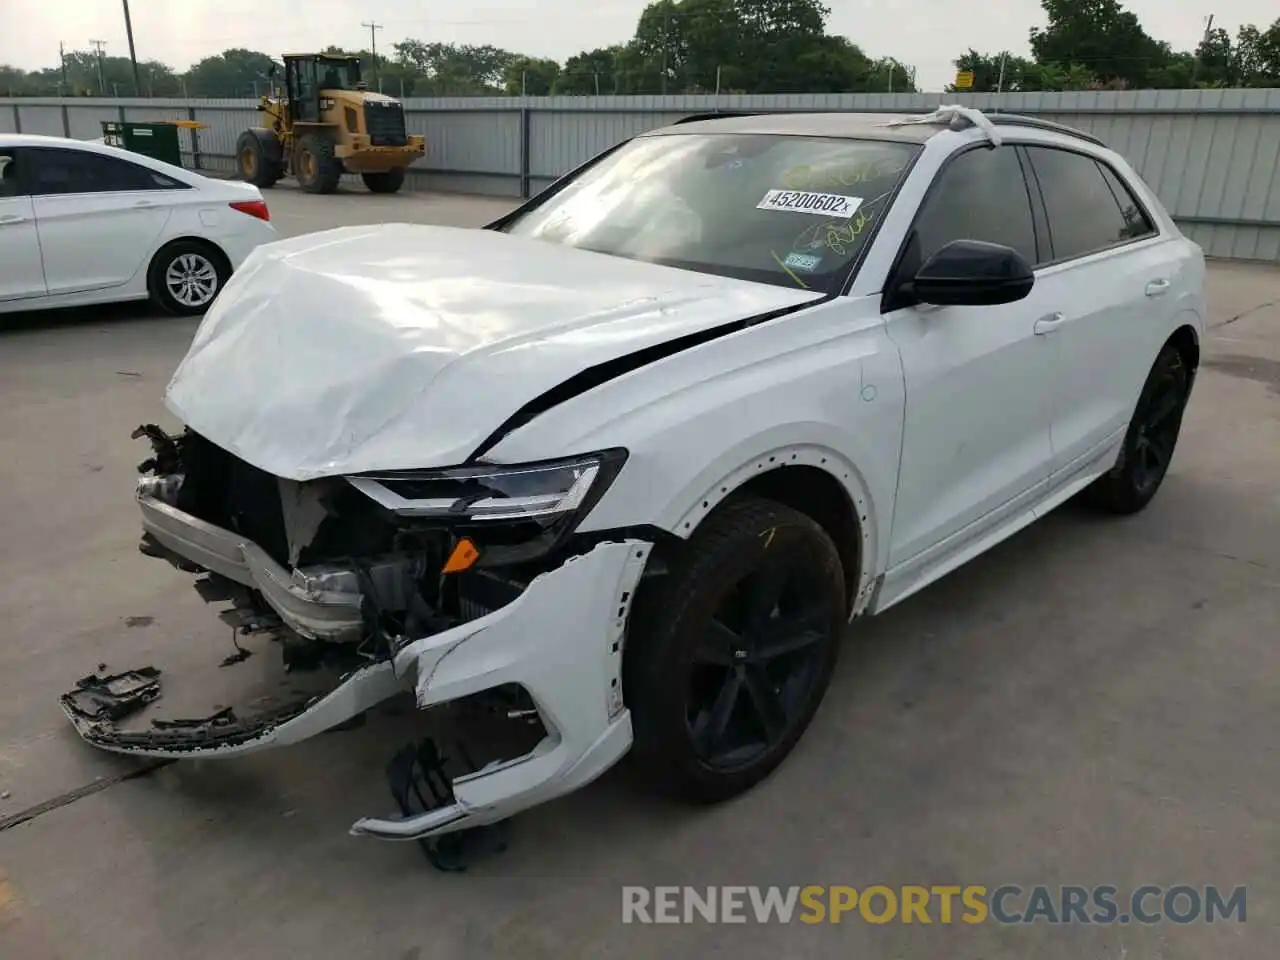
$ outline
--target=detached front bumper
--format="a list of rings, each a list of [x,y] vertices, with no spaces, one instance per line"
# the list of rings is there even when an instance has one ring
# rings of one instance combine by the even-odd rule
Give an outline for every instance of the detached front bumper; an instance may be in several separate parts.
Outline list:
[[[362,819],[352,826],[352,834],[399,840],[413,840],[495,822],[586,785],[624,756],[632,741],[630,717],[622,701],[622,646],[628,612],[652,545],[638,540],[601,544],[533,581],[519,599],[487,616],[441,634],[411,642],[395,654],[395,673],[414,676],[418,706],[432,707],[506,684],[518,684],[530,694],[548,734],[531,753],[452,780],[453,802],[416,816]]]
[[[133,729],[126,729],[103,687],[83,686],[62,697],[63,710],[88,743],[116,753],[179,758],[231,757],[298,742],[339,725],[401,691],[413,689],[419,708],[434,708],[513,684],[529,694],[546,734],[533,750],[452,779],[447,802],[417,815],[360,819],[350,832],[385,839],[414,840],[495,822],[587,784],[619,760],[631,746],[631,724],[621,696],[622,644],[628,612],[652,545],[638,540],[601,543],[533,579],[519,596],[494,611],[428,636],[395,638],[391,655],[344,674],[330,689],[253,719],[154,722],[153,730],[140,725],[133,705],[127,709]],[[201,521],[154,497],[140,496],[145,529],[154,540],[191,563],[260,592],[286,623],[305,636],[337,637],[361,629],[359,590],[319,589],[312,573],[285,570],[258,546],[230,531]],[[141,683],[144,710],[161,692],[145,672],[120,684]]]

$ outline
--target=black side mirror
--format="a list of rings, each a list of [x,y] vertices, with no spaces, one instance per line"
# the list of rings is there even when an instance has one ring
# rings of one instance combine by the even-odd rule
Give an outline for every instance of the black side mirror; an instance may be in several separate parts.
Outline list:
[[[1015,302],[1027,297],[1034,284],[1034,269],[1018,251],[1002,245],[972,240],[956,240],[942,247],[927,260],[907,285],[910,292],[918,302],[941,306],[950,305],[984,306]]]

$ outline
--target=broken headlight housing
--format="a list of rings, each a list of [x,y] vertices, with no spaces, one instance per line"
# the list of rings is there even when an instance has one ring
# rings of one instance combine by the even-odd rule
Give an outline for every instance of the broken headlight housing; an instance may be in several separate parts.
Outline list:
[[[354,475],[344,479],[378,504],[402,527],[447,527],[473,540],[481,552],[477,566],[512,565],[544,555],[562,543],[604,494],[625,464],[627,451],[616,448],[575,457],[512,465],[481,463],[455,468]]]

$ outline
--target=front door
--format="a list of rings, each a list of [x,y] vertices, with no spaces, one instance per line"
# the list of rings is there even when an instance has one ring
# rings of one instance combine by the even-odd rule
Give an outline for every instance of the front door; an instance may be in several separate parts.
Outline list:
[[[21,161],[16,149],[0,150],[0,302],[37,297],[47,293],[32,200],[20,179],[18,165]]]
[[[147,260],[171,214],[171,197],[150,171],[125,160],[84,150],[64,148],[34,148],[32,188],[35,212],[49,295],[59,295],[123,285],[147,267]]]
[[[898,346],[904,367],[906,399],[903,446],[890,546],[889,566],[907,561],[971,526],[974,535],[986,527],[980,521],[1010,502],[1047,484],[1052,456],[1050,432],[1055,368],[1054,345],[1036,334],[1036,319],[1054,309],[1037,287],[1022,302],[986,307],[907,306],[886,313],[887,331]],[[903,259],[910,272],[945,244],[963,238],[1012,246],[1034,264],[1037,259],[1037,239],[1027,186],[1016,147],[972,148],[952,158],[935,181],[913,227],[916,250]]]

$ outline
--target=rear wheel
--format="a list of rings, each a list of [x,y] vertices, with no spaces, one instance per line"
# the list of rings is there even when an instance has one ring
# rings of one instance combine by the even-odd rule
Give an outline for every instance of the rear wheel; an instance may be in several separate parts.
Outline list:
[[[210,245],[199,241],[178,241],[161,249],[153,259],[148,272],[148,284],[153,300],[169,313],[179,316],[201,315],[208,309],[231,275],[231,269],[224,256]]]
[[[371,172],[362,174],[362,178],[365,185],[370,192],[388,194],[395,193],[399,191],[405,180],[405,170],[401,167],[383,172]]]
[[[279,163],[269,155],[265,145],[261,139],[251,131],[244,131],[238,139],[236,151],[237,169],[241,179],[260,188],[271,188],[280,178],[282,174]]]
[[[1166,344],[1158,356],[1145,383],[1124,441],[1119,459],[1115,467],[1084,491],[1083,501],[1098,509],[1115,514],[1131,514],[1140,511],[1154,498],[1166,475],[1173,456],[1190,390],[1190,371],[1180,351],[1171,344]]]
[[[632,716],[635,742],[631,757],[654,787],[693,802],[715,802],[735,796],[759,782],[785,759],[810,723],[830,681],[846,616],[845,581],[837,548],[823,529],[806,515],[767,500],[745,499],[727,504],[706,520],[671,565],[669,572],[645,584],[638,595],[625,649],[624,695]]]
[[[306,193],[330,194],[336,190],[343,172],[341,162],[334,156],[334,143],[329,137],[319,134],[309,134],[299,138],[294,157],[294,172],[299,185]]]

